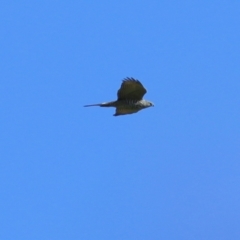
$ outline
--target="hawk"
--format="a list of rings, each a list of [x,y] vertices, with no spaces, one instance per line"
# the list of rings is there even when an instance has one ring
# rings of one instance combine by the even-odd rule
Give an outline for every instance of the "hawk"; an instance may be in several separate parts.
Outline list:
[[[117,97],[118,97],[116,101],[106,102],[97,104],[85,105],[84,107],[96,106],[105,107],[115,107],[116,109],[116,113],[112,116],[116,116],[130,114],[136,113],[141,110],[155,105],[151,102],[144,100],[143,97],[147,91],[146,90],[139,80],[132,78],[125,78],[122,83],[120,88],[117,93]]]

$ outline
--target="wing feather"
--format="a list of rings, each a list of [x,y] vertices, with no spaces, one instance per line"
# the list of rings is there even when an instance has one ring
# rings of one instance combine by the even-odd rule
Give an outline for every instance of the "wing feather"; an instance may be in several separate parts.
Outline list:
[[[115,116],[130,114],[132,114],[137,112],[141,109],[135,109],[131,108],[124,106],[126,107],[118,107],[117,106],[116,111],[114,115]]]
[[[119,100],[127,100],[125,99],[132,100],[141,100],[146,92],[147,92],[146,90],[139,80],[132,78],[125,78],[120,88],[117,93],[118,99]]]

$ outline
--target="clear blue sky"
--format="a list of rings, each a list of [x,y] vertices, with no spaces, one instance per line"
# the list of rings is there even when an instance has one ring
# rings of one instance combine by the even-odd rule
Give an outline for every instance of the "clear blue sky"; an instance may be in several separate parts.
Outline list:
[[[0,3],[0,82],[0,213],[0,240],[73,240],[77,239],[90,240],[154,240],[158,239],[175,240],[240,240],[240,19],[240,2],[236,0],[189,1],[133,1],[129,0],[115,1],[15,1],[8,0]],[[114,108],[84,108],[82,105],[114,100],[122,79],[128,76],[138,78],[147,89],[146,99],[154,102],[155,106],[132,115],[113,117]]]

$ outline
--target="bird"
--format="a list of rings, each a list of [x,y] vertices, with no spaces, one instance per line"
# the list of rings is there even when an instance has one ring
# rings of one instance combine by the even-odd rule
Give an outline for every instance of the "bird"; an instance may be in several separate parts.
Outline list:
[[[147,91],[139,80],[135,79],[131,77],[126,77],[122,82],[121,86],[117,93],[117,100],[115,101],[106,102],[95,104],[85,105],[84,107],[98,106],[103,107],[115,107],[116,109],[115,114],[112,116],[117,116],[131,114],[136,113],[141,110],[155,105],[151,102],[143,99],[143,97]]]

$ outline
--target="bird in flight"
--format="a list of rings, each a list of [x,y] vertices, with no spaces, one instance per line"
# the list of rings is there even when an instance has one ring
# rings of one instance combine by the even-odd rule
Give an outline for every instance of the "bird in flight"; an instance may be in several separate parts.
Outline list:
[[[118,97],[116,101],[106,102],[97,104],[85,105],[84,107],[96,106],[105,107],[115,107],[116,109],[116,113],[112,116],[116,116],[130,114],[136,113],[141,110],[155,105],[151,102],[144,100],[143,97],[147,91],[146,90],[139,80],[132,78],[125,78],[122,83],[120,88],[117,93],[117,97]]]

